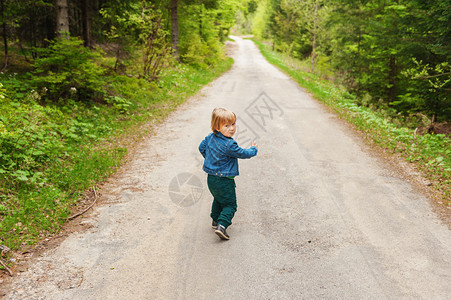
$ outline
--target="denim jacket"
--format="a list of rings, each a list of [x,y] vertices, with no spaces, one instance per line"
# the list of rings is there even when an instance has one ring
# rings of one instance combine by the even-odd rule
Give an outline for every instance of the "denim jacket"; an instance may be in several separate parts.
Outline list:
[[[204,158],[203,170],[208,174],[223,177],[239,176],[238,162],[238,158],[244,159],[253,157],[253,156],[257,155],[258,149],[254,146],[248,149],[244,149],[238,146],[237,142],[231,138],[226,137],[218,131],[215,136],[214,132],[210,134],[199,144],[199,150]]]

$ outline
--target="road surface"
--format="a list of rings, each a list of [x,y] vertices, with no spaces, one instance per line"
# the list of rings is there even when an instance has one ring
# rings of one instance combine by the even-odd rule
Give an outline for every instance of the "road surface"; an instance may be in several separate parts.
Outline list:
[[[103,205],[96,207],[93,216],[82,221],[93,227],[84,232],[72,234],[56,249],[49,250],[26,271],[15,278],[5,299],[390,299],[394,298],[423,299],[451,299],[451,234],[432,211],[427,198],[416,192],[410,184],[397,177],[384,162],[370,152],[353,133],[285,75],[264,60],[252,41],[236,38],[233,68],[172,114],[154,135],[145,140],[131,161],[120,170],[102,189]],[[236,177],[238,208],[232,225],[228,230],[232,240],[222,242],[213,232],[209,215],[211,200],[197,147],[202,139],[209,133],[210,115],[214,107],[227,107],[238,115],[238,141],[243,147],[256,139],[260,149],[257,157],[240,161],[240,176]]]

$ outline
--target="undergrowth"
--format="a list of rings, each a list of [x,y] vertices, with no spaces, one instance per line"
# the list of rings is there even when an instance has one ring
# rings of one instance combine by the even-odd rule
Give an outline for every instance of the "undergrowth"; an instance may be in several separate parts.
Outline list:
[[[369,107],[359,105],[354,95],[315,74],[306,71],[302,66],[298,67],[293,65],[293,59],[282,54],[272,51],[270,47],[259,41],[254,40],[267,60],[281,69],[314,95],[315,98],[323,102],[335,111],[338,115],[354,125],[376,144],[393,153],[398,153],[409,162],[414,163],[425,175],[442,194],[446,205],[451,205],[451,140],[442,134],[434,134],[416,135],[415,130],[392,122],[383,112],[373,110]]]
[[[207,68],[198,68],[188,65],[178,64],[163,71],[158,81],[150,82],[144,79],[122,75],[103,75],[102,80],[103,87],[95,87],[96,91],[107,90],[105,101],[71,99],[70,92],[64,102],[47,101],[29,87],[25,78],[29,75],[1,74],[0,95],[0,243],[12,249],[23,249],[35,244],[44,237],[59,231],[70,215],[71,210],[85,191],[111,175],[121,163],[128,150],[128,146],[120,143],[121,136],[131,134],[142,135],[146,132],[138,132],[142,125],[151,122],[161,122],[168,114],[189,97],[193,95],[203,86],[231,67],[233,59],[229,58]]]

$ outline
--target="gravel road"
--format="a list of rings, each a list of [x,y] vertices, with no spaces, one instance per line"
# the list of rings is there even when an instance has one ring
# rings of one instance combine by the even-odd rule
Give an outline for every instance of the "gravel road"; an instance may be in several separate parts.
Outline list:
[[[102,189],[102,203],[89,218],[84,218],[89,230],[70,235],[59,247],[47,251],[8,285],[8,292],[2,299],[390,299],[395,298],[418,299],[451,299],[451,234],[433,212],[426,197],[416,192],[410,184],[396,176],[384,162],[365,147],[358,137],[287,77],[265,61],[252,41],[235,38],[233,57],[235,61],[233,68],[176,111],[149,137],[144,141],[134,156]],[[223,242],[214,234],[209,217],[211,201],[197,148],[200,142],[209,132],[210,113],[217,106],[229,108],[238,115],[238,142],[244,147],[254,139],[259,143],[258,157],[240,161],[240,176],[236,177],[238,206],[233,225],[227,230],[232,240]]]

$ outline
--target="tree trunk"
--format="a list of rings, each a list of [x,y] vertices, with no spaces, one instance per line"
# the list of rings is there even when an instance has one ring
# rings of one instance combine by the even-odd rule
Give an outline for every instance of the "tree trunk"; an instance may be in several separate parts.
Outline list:
[[[51,15],[47,15],[45,19],[45,35],[47,40],[50,41],[54,39],[55,39],[56,35],[55,34],[55,26],[54,19]],[[46,45],[46,42],[43,44]]]
[[[358,99],[360,97],[361,83],[361,42],[362,32],[360,26],[359,27],[358,41],[357,56],[355,62],[357,65],[357,82],[356,95]]]
[[[172,31],[172,41],[173,55],[178,62],[179,60],[179,38],[178,17],[178,13],[177,15],[178,9],[178,0],[171,0],[171,11]]]
[[[4,65],[2,69],[4,69],[7,67],[8,61],[8,50],[7,31],[6,17],[5,6],[5,0],[1,0],[0,5],[1,13],[3,18],[3,22],[2,26],[3,32],[4,52],[5,55],[4,60]]]
[[[61,38],[69,33],[69,24],[68,7],[67,0],[56,0],[56,20],[57,22],[56,27],[56,31],[57,37]]]
[[[396,94],[396,75],[397,71],[396,64],[396,57],[392,55],[391,55],[389,59],[389,68],[388,81],[389,85],[388,94],[388,99],[389,103],[393,102],[395,100]]]
[[[199,8],[199,35],[202,40],[203,38],[203,7],[204,9],[203,5],[200,5]]]
[[[319,0],[316,0],[315,8],[314,13],[314,21],[313,36],[312,49],[311,68],[312,73],[314,70],[316,55],[315,50],[316,52],[316,46],[317,28],[317,20],[318,4]]]
[[[82,0],[82,16],[83,34],[84,46],[86,47],[90,47],[91,45],[91,24],[89,0]]]

